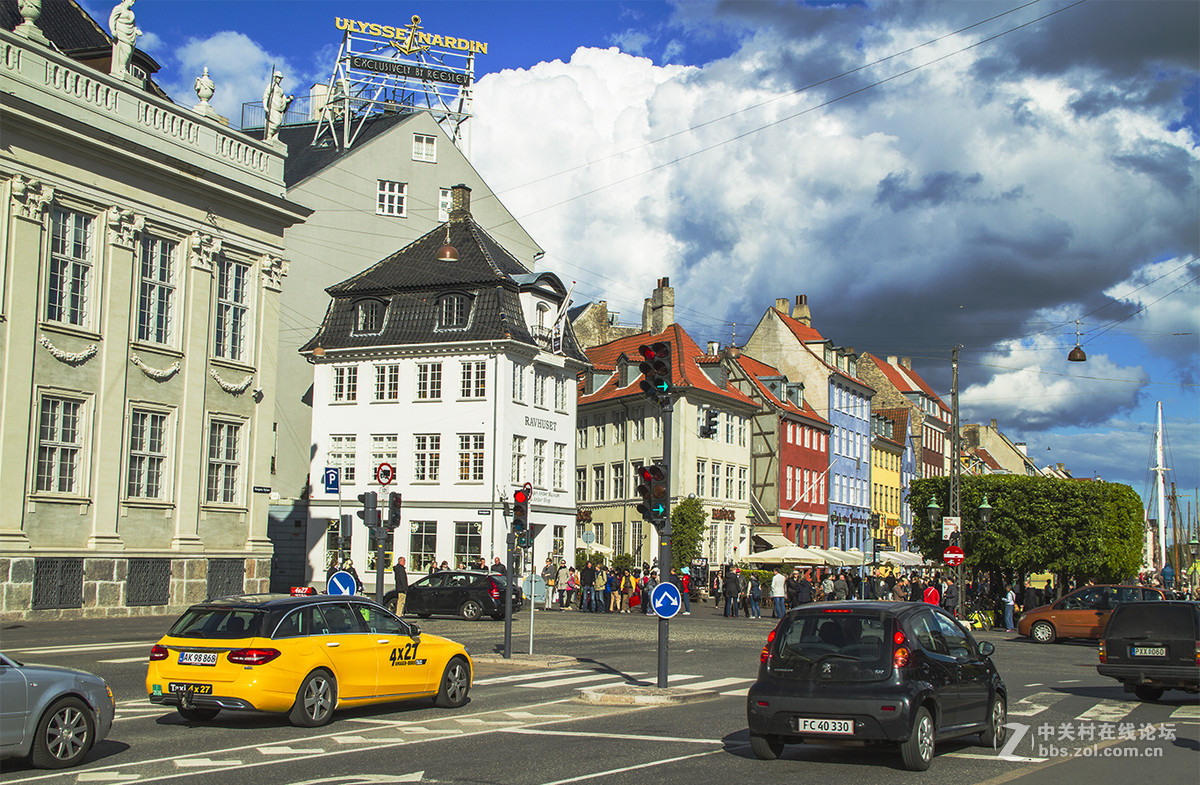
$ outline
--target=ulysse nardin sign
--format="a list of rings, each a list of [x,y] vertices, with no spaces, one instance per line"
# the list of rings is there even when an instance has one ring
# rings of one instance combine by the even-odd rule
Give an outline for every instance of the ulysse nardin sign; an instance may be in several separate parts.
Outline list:
[[[351,69],[367,70],[377,73],[427,81],[433,81],[466,86],[470,84],[470,74],[417,65],[409,63],[390,60],[378,60],[355,55],[350,58],[350,65]]]
[[[430,34],[422,30],[419,16],[413,15],[408,26],[383,25],[344,18],[335,17],[335,23],[338,30],[385,39],[402,54],[410,55],[436,48],[448,49],[468,53],[488,54],[488,43],[458,37],[438,34]]]

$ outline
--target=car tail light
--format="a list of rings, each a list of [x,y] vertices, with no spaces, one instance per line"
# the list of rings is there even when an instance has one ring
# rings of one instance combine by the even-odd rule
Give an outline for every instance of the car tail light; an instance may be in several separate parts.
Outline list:
[[[275,649],[261,649],[251,648],[249,649],[241,649],[230,651],[227,657],[229,662],[236,664],[249,665],[261,665],[271,661],[280,656],[281,652]]]
[[[906,640],[904,633],[900,630],[896,630],[893,635],[893,642],[895,647],[893,653],[893,667],[898,669],[904,667],[909,664],[910,653],[907,647],[905,646]]]
[[[500,599],[501,593],[499,589],[494,580],[489,579],[489,587],[488,591],[493,600],[497,601]]]
[[[149,660],[152,661],[165,660],[168,656],[169,652],[166,647],[156,643],[152,648],[150,652]]]
[[[1107,663],[1106,648],[1106,640],[1100,639],[1098,646],[1098,651],[1099,661],[1102,665]]]
[[[1197,641],[1195,649],[1195,661],[1197,666],[1200,666],[1200,641]]]
[[[765,663],[770,659],[772,644],[776,635],[776,630],[772,629],[768,634],[767,643],[763,648],[760,657],[760,662]]]

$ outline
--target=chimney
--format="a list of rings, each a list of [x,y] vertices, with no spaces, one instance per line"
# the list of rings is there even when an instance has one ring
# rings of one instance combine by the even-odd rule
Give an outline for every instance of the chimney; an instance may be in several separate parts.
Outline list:
[[[717,356],[719,349],[719,341],[707,341],[707,356]]]
[[[1015,442],[1014,446],[1022,455],[1027,457],[1027,444],[1024,442]]]
[[[887,356],[886,360],[887,364],[894,366],[898,364],[898,356]]]
[[[792,314],[793,317],[806,326],[811,326],[811,315],[806,294],[797,295],[796,302],[796,306]]]
[[[900,366],[910,370],[912,369],[911,357],[900,357]]]
[[[786,315],[790,315],[790,302],[788,298],[777,298],[775,301],[775,309]]]
[[[459,184],[451,187],[451,209],[449,218],[451,222],[460,222],[470,217],[470,197],[471,189],[464,184]]]
[[[669,278],[664,276],[658,280],[658,284],[651,297],[646,299],[643,311],[643,330],[656,334],[663,332],[670,326],[675,323],[674,318],[675,294],[669,283]]]
[[[994,431],[998,430],[998,425],[997,420],[994,418],[990,420],[990,429]]]
[[[1056,464],[1057,469],[1059,472],[1063,472],[1065,468],[1065,463],[1061,462],[1060,462]]]

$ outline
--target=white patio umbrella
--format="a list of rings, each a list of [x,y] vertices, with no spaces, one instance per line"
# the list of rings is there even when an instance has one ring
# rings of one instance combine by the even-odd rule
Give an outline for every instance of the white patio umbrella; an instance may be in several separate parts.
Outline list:
[[[813,551],[821,556],[824,564],[831,566],[844,566],[852,563],[853,559],[847,556],[847,552],[835,548],[831,549],[813,548],[809,549]]]
[[[801,564],[816,565],[823,564],[823,557],[812,549],[793,545],[791,546],[783,546],[750,554],[747,558],[749,562],[769,564]]]

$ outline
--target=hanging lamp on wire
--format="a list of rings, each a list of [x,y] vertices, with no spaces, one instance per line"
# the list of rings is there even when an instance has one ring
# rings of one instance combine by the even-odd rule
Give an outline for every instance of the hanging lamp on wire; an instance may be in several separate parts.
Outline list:
[[[449,221],[446,226],[445,244],[439,250],[437,254],[438,261],[443,262],[457,262],[459,258],[457,249],[450,243]]]
[[[1076,319],[1076,330],[1077,334],[1075,347],[1069,353],[1067,359],[1072,362],[1085,362],[1087,359],[1086,353],[1082,348],[1079,341],[1080,337],[1080,321]]]

